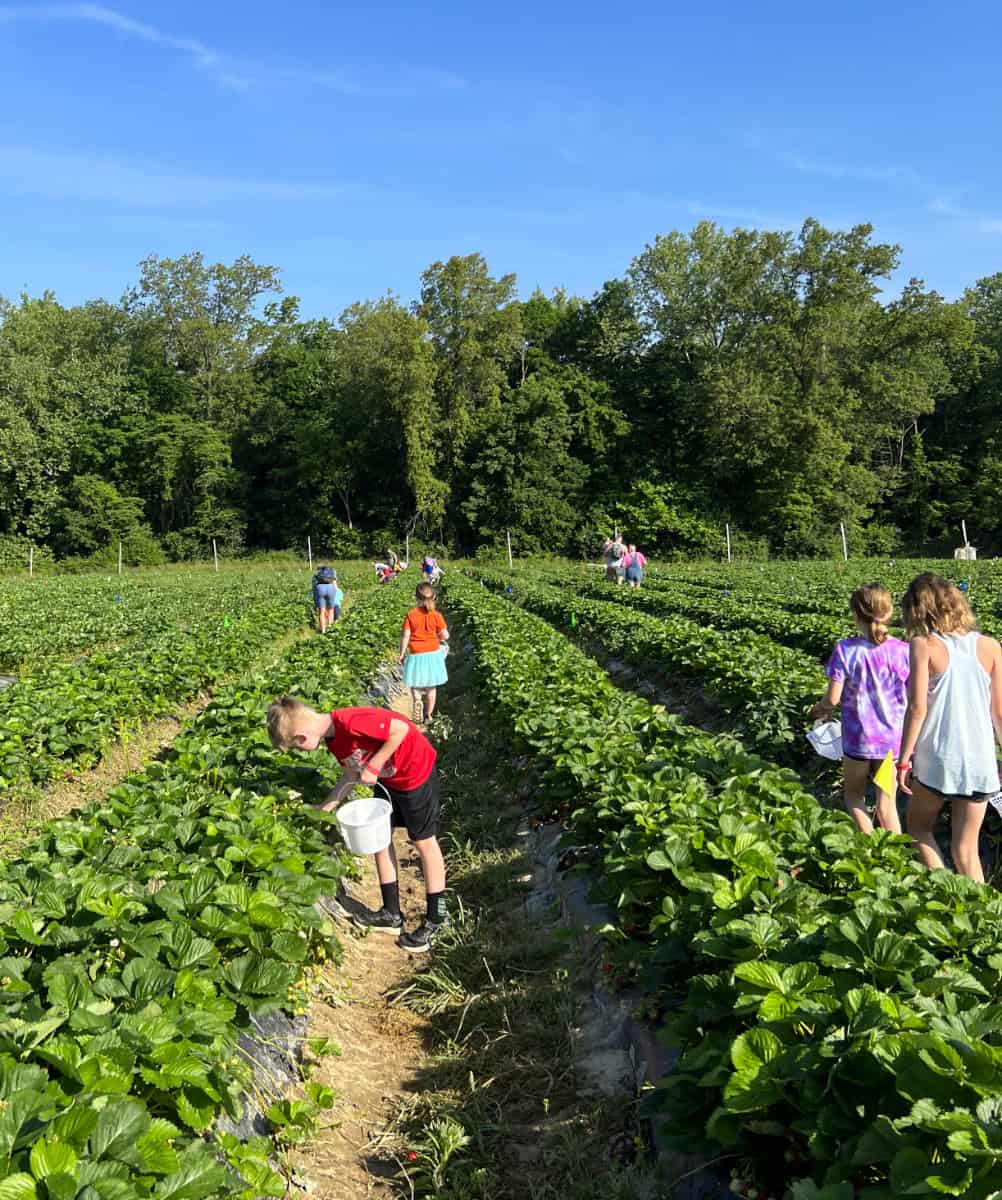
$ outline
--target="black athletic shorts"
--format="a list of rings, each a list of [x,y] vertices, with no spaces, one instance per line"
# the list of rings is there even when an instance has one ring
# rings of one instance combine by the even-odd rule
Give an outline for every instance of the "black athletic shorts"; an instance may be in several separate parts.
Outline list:
[[[429,778],[420,786],[404,791],[387,788],[392,808],[391,823],[393,827],[406,827],[409,836],[412,841],[424,840],[436,836],[439,810],[439,788],[437,771],[433,768]]]
[[[974,803],[985,803],[997,793],[991,792],[974,792],[968,795],[950,794],[934,788],[915,777],[914,781],[927,791],[937,798],[945,802],[950,802],[956,800],[964,800]]]

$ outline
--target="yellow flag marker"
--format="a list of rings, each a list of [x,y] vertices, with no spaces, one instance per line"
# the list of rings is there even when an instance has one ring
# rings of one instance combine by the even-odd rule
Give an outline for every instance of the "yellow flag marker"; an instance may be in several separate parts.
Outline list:
[[[875,787],[886,794],[890,795],[894,793],[896,786],[896,775],[893,751],[888,751],[887,755],[875,773],[874,778]]]

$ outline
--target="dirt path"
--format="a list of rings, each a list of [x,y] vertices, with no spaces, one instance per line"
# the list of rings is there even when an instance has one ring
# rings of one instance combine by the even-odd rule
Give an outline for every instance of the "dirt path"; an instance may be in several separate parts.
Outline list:
[[[328,1200],[357,1200],[400,1195],[389,1180],[396,1170],[391,1155],[377,1150],[376,1141],[393,1120],[400,1098],[410,1090],[425,1055],[425,1020],[405,1009],[388,1005],[386,991],[405,985],[425,963],[424,956],[411,956],[397,946],[394,936],[359,931],[345,922],[339,922],[338,935],[345,951],[341,965],[327,973],[327,1000],[315,1003],[311,1010],[309,1038],[329,1037],[341,1051],[322,1060],[312,1078],[335,1089],[337,1099],[326,1130],[295,1154],[297,1171],[308,1179],[310,1194]],[[408,928],[420,923],[426,905],[416,857],[408,844],[406,831],[397,830],[393,839],[401,868],[401,905]],[[368,862],[363,880],[350,886],[351,895],[372,909],[382,904],[372,862]]]

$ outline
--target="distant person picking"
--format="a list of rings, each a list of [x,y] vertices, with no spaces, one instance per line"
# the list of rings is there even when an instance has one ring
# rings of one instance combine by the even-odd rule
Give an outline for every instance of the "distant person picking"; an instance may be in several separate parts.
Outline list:
[[[319,632],[323,634],[335,622],[339,619],[343,602],[343,592],[338,585],[336,573],[330,566],[320,566],[313,577],[312,585],[314,605],[317,612]]]

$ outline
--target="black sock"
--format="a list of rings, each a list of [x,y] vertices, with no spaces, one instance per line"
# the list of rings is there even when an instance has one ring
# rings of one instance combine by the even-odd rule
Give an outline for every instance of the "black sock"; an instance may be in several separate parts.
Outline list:
[[[399,887],[399,881],[395,881],[391,883],[381,883],[380,886],[382,897],[382,907],[392,914],[400,915]]]
[[[427,920],[434,923],[440,923],[446,919],[446,914],[444,898],[445,894],[444,890],[441,892],[427,894]]]

